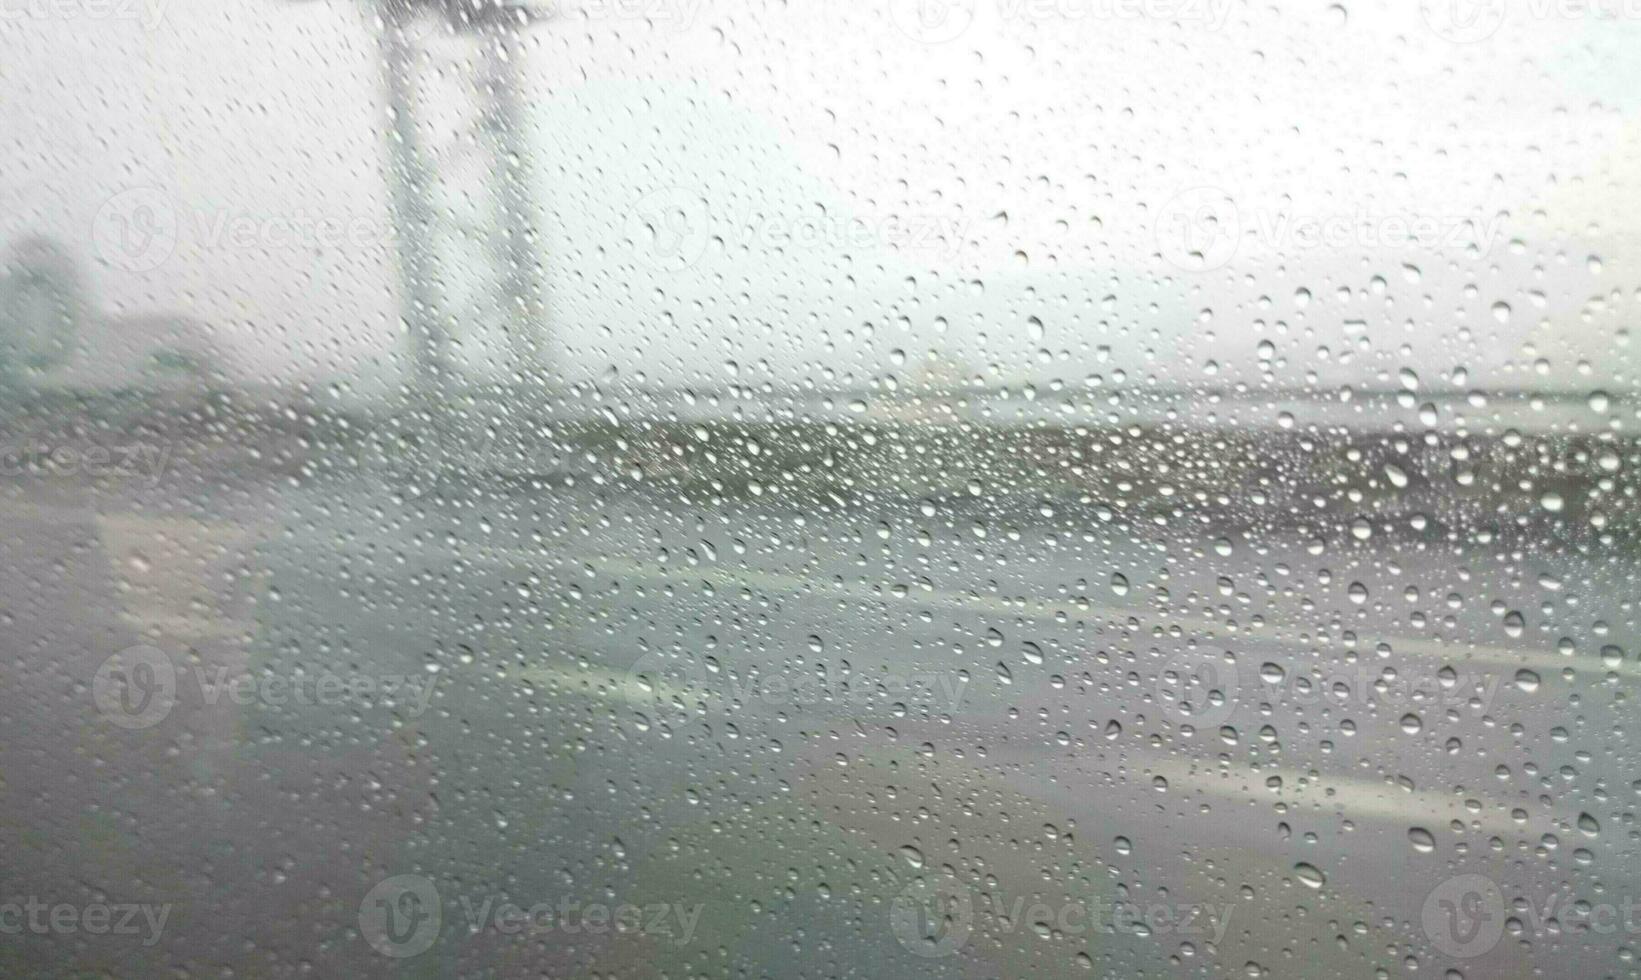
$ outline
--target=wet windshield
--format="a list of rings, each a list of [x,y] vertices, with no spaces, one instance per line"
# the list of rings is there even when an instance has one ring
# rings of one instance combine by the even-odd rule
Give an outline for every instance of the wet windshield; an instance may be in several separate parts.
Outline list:
[[[1379,0],[886,0],[877,4],[696,0],[0,0],[0,654],[0,972],[8,976],[799,977],[1587,977],[1632,975],[1641,917],[1635,766],[1638,370],[1631,334],[1641,308],[1641,5]]]

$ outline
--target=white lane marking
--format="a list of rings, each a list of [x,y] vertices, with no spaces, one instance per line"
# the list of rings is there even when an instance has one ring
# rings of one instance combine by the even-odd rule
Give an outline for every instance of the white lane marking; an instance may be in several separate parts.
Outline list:
[[[878,587],[857,585],[819,577],[811,579],[775,572],[704,569],[669,569],[622,559],[608,558],[593,560],[592,565],[606,572],[663,580],[697,579],[713,583],[750,584],[781,591],[874,602],[898,601],[923,603],[1006,616],[1051,620],[1096,617],[1110,619],[1155,619],[1162,624],[1216,637],[1229,631],[1227,624],[1192,616],[1161,615],[1139,607],[1112,607],[1080,599],[1058,604],[1042,600],[1015,600],[939,590],[924,585],[901,594]],[[1629,676],[1641,676],[1641,662],[1625,660],[1616,667],[1595,664],[1589,657],[1575,658],[1550,651],[1518,649],[1488,644],[1445,643],[1425,637],[1390,636],[1380,638],[1396,654],[1450,662],[1456,666],[1467,664],[1492,666],[1513,671],[1524,667],[1544,671],[1558,671],[1564,668],[1606,670]],[[1234,647],[1243,641],[1289,642],[1273,635],[1248,632],[1222,641]]]
[[[1407,789],[1391,781],[1338,774],[1305,772],[1277,767],[1247,768],[1205,760],[1170,758],[1142,762],[1137,760],[1128,766],[1132,772],[1164,777],[1172,788],[1178,786],[1206,794],[1241,801],[1285,802],[1300,814],[1310,812],[1393,823],[1408,827],[1420,824],[1439,837],[1456,820],[1472,831],[1505,837],[1527,834],[1534,823],[1541,825],[1535,833],[1574,826],[1572,814],[1540,811],[1537,817],[1532,816],[1537,804],[1527,800],[1513,802],[1486,799],[1472,787],[1462,796],[1433,789]],[[1270,777],[1281,777],[1281,790],[1267,788]],[[1516,808],[1526,812],[1529,818],[1520,822],[1511,815]]]
[[[627,672],[591,665],[571,669],[543,666],[527,667],[517,674],[521,679],[546,685],[574,689],[584,689],[590,694],[623,702],[634,707],[654,705],[658,700],[686,696],[686,690],[652,679],[650,688]]]
[[[1170,615],[1139,607],[1110,606],[1075,597],[1060,601],[1016,599],[939,589],[920,583],[873,586],[840,581],[832,577],[803,577],[780,572],[705,566],[675,568],[616,557],[586,556],[566,561],[557,571],[573,573],[589,567],[607,574],[667,582],[697,581],[718,586],[742,585],[795,594],[872,603],[912,603],[966,612],[1054,622],[1084,619],[1133,620],[1186,630],[1232,648],[1251,643],[1305,644],[1301,641],[1272,634],[1278,628],[1312,628],[1301,624],[1240,622],[1233,625],[1192,615]],[[1491,667],[1512,673],[1523,668],[1552,673],[1568,668],[1587,673],[1596,670],[1641,679],[1641,661],[1626,660],[1611,668],[1587,655],[1571,657],[1547,650],[1521,649],[1492,644],[1453,642],[1423,637],[1389,635],[1369,638],[1355,647],[1365,660],[1379,641],[1389,645],[1393,654],[1449,663],[1458,668],[1468,665]],[[537,571],[551,551],[529,551],[501,546],[486,546],[458,556],[467,562],[516,562]]]
[[[1124,770],[1128,784],[1140,791],[1150,790],[1143,783],[1158,775],[1168,781],[1170,794],[1199,794],[1242,803],[1287,804],[1297,816],[1316,814],[1409,827],[1419,824],[1439,835],[1457,820],[1469,831],[1507,837],[1572,827],[1571,814],[1541,812],[1535,817],[1536,802],[1489,800],[1473,789],[1463,796],[1420,787],[1409,790],[1392,781],[1335,773],[1304,771],[1275,766],[1252,768],[1212,760],[1149,756],[1141,752],[1119,765],[1095,764],[1115,778],[1114,769]],[[546,685],[584,690],[587,694],[622,702],[635,709],[654,708],[663,702],[700,696],[701,692],[673,686],[652,678],[648,686],[626,672],[591,665],[572,669],[533,667],[520,672],[523,678]],[[1530,814],[1520,822],[1511,814],[1517,808]],[[974,774],[985,779],[991,767],[979,767]],[[1267,786],[1272,777],[1280,778],[1279,790]]]

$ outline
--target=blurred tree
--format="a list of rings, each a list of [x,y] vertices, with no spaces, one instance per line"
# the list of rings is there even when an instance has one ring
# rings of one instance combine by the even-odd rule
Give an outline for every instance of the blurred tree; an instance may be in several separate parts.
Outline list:
[[[9,383],[24,383],[29,379],[64,362],[72,352],[75,340],[90,313],[84,281],[77,264],[65,249],[47,237],[31,237],[18,242],[11,250],[0,274],[0,375]]]

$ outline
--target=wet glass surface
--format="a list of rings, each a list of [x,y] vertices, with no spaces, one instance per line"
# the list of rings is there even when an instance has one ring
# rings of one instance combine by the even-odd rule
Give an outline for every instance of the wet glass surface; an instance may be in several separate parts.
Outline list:
[[[1522,1],[1249,5],[1238,0],[926,0],[858,5],[664,0],[275,2],[0,0],[0,656],[0,971],[9,976],[1632,977],[1641,918],[1636,801],[1637,377],[1640,6]]]

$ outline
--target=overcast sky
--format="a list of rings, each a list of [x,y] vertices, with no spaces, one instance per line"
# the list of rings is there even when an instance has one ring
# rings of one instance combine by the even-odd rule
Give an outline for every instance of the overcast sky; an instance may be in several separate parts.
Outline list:
[[[982,0],[921,23],[906,4],[668,0],[569,0],[526,36],[521,72],[527,148],[551,307],[550,355],[560,376],[659,384],[852,384],[978,375],[993,383],[1325,384],[1395,387],[1402,367],[1438,388],[1461,366],[1474,386],[1580,388],[1634,384],[1624,331],[1641,305],[1638,22],[1562,16],[1540,0],[1520,0],[1487,38],[1466,43],[1410,1],[1256,4],[1219,0]],[[84,257],[101,307],[125,313],[173,312],[206,322],[239,376],[385,379],[403,358],[385,176],[387,116],[369,20],[351,3],[187,0],[0,1],[0,242],[49,233]],[[484,240],[494,232],[487,152],[472,129],[482,41],[426,33],[419,121],[441,177],[437,288],[471,370],[482,374],[496,343]],[[154,192],[171,210],[175,243],[136,261],[107,255],[109,230]]]

